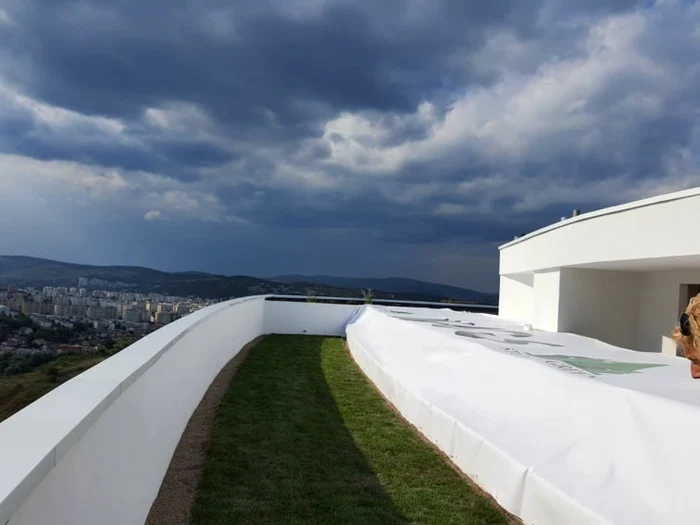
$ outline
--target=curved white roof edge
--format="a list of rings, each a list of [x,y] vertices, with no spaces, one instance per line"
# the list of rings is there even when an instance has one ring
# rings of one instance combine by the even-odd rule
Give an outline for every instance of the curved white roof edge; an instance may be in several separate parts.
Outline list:
[[[0,478],[0,524],[6,523],[25,498],[70,449],[79,441],[94,422],[140,377],[183,337],[206,321],[222,311],[245,302],[264,299],[270,295],[260,295],[239,298],[214,304],[167,325],[137,341],[119,353],[76,376],[0,423],[0,448],[6,452],[14,449],[16,454],[4,454],[1,462],[3,474]],[[58,406],[71,408],[71,410],[57,411]],[[37,430],[29,436],[28,430],[33,427]],[[17,443],[22,443],[22,449],[17,448]]]
[[[589,212],[554,223],[529,233],[499,246],[498,249],[502,250],[549,232],[572,224],[589,220],[602,216],[625,212],[635,209],[672,201],[685,199],[700,195],[700,187],[668,193],[600,209]]]

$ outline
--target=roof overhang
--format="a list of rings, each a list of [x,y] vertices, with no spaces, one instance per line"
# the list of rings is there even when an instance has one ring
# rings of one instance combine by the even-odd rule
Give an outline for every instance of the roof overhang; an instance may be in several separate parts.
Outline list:
[[[700,195],[700,187],[696,187],[690,189],[669,193],[601,209],[579,215],[544,227],[510,241],[499,246],[498,249],[502,250],[521,243],[548,232],[574,224],[594,219],[602,216],[625,212],[635,209],[672,201],[686,199]]]
[[[599,262],[567,266],[571,268],[592,269],[615,271],[634,271],[639,272],[662,271],[687,270],[698,270],[700,267],[700,255],[689,255],[691,256],[667,257],[663,257],[643,259],[636,259]]]

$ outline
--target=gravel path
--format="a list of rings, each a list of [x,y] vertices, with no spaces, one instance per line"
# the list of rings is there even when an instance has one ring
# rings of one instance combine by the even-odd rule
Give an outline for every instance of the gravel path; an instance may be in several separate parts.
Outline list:
[[[175,451],[157,497],[152,506],[145,525],[189,525],[192,507],[195,501],[199,484],[201,479],[212,432],[215,424],[217,408],[226,392],[232,379],[250,351],[262,338],[258,338],[247,345],[224,367],[214,380],[190,419]]]

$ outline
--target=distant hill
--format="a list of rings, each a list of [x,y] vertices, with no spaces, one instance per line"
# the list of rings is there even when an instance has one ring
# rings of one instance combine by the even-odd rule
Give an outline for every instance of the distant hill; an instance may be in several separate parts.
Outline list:
[[[306,295],[310,293],[318,295],[342,297],[361,297],[360,287],[350,280],[344,285],[335,283],[313,282],[313,278],[303,277],[300,282],[264,279],[247,276],[226,276],[193,271],[172,273],[137,266],[98,266],[77,264],[24,256],[0,256],[0,285],[15,285],[21,287],[63,286],[68,287],[78,286],[78,278],[86,278],[90,280],[89,288],[168,294],[187,297],[192,296],[213,299],[221,299],[262,294]],[[372,287],[376,299],[388,299],[438,302],[448,298],[458,298],[453,294],[436,293],[436,289],[407,288],[385,291],[371,280],[370,284],[365,283],[362,287]],[[481,302],[482,294],[475,291],[472,302]],[[460,300],[469,300],[467,294],[459,296]],[[463,292],[470,291],[454,288]]]
[[[498,295],[494,293],[487,293],[458,287],[404,278],[352,278],[321,275],[306,276],[302,275],[283,275],[285,276],[269,277],[271,281],[287,283],[294,283],[305,282],[354,289],[370,288],[374,290],[397,294],[408,294],[435,297],[439,297],[468,302],[478,302],[482,304],[491,304],[496,305],[498,301]]]

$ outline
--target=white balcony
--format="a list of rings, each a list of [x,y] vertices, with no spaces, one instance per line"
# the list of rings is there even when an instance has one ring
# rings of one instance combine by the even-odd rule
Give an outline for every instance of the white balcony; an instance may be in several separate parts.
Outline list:
[[[171,323],[66,383],[0,424],[0,525],[71,524],[143,524],[156,497],[172,457],[190,417],[219,371],[249,342],[264,334],[302,334],[346,337],[352,355],[366,375],[409,421],[506,509],[535,525],[634,523],[638,525],[692,524],[700,513],[700,502],[684,494],[700,469],[700,460],[677,443],[700,433],[700,400],[684,360],[648,353],[640,364],[638,354],[575,335],[543,332],[526,333],[517,324],[483,313],[460,313],[447,309],[365,307],[358,305],[294,302],[255,296],[217,304]]]

